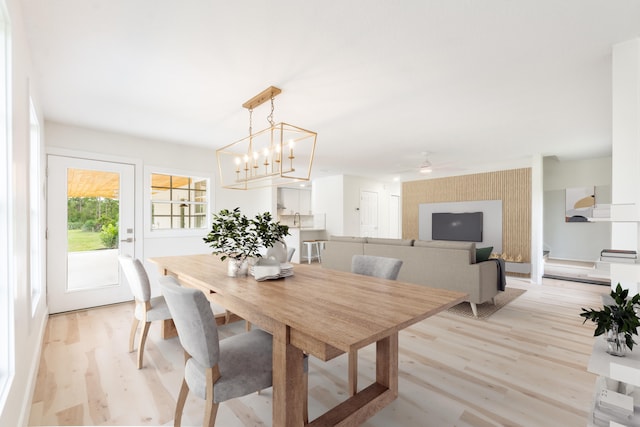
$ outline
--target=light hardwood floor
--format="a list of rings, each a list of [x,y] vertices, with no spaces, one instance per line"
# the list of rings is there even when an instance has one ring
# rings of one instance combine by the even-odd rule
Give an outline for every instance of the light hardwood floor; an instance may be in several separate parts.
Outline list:
[[[421,322],[400,333],[399,378],[399,398],[364,424],[372,427],[413,426],[533,426],[585,426],[594,391],[595,376],[585,371],[593,343],[593,324],[581,324],[580,307],[600,306],[600,295],[608,292],[608,287],[544,279],[543,285],[533,285],[524,280],[509,277],[508,286],[523,288],[528,291],[486,320],[469,319],[445,312]],[[173,425],[173,411],[182,377],[183,353],[177,338],[161,340],[159,325],[152,325],[147,342],[143,370],[136,370],[135,353],[126,352],[133,305],[128,303],[49,317],[30,418],[30,425],[117,425],[122,426]],[[347,397],[347,359],[345,355],[327,363],[311,358],[309,380],[309,413],[310,420]],[[220,404],[216,426],[271,426],[271,394],[271,389]],[[374,346],[360,350],[360,385],[368,384],[374,377]],[[204,405],[198,398],[189,396],[182,425],[201,425]],[[243,331],[243,322],[221,327],[221,337]]]

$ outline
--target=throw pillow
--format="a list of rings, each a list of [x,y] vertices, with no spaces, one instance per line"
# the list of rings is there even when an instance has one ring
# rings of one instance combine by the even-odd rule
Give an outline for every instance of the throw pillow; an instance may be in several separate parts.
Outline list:
[[[494,247],[487,247],[483,248],[477,248],[476,251],[476,263],[487,261],[491,255],[493,248]]]

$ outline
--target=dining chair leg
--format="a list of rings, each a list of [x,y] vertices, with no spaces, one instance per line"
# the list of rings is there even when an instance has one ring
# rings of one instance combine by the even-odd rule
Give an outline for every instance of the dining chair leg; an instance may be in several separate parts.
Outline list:
[[[174,423],[174,427],[181,427],[181,420],[186,400],[189,390],[188,386],[185,380],[183,379],[182,385],[180,390],[176,404]]]
[[[131,327],[129,341],[129,351],[130,353],[134,351],[135,336],[138,328],[139,321],[134,315],[133,321]]]
[[[205,411],[203,423],[203,427],[214,427],[216,417],[218,408],[218,404],[214,402],[214,383],[220,378],[220,374],[218,365],[213,366],[215,367],[205,369]]]
[[[203,427],[214,427],[217,414],[218,407],[219,405],[211,400],[207,399],[205,411],[205,417],[203,421]]]
[[[148,332],[149,332],[150,322],[144,322],[140,335],[138,351],[137,364],[137,369],[142,369],[142,364],[144,349]]]
[[[354,396],[357,392],[358,367],[358,355],[357,351],[352,351],[348,353],[349,362],[348,360],[348,388],[349,396]]]

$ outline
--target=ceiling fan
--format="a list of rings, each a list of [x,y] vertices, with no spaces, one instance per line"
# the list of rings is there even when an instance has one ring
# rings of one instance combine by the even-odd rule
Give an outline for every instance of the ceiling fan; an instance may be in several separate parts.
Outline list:
[[[433,172],[433,166],[431,162],[430,162],[428,158],[429,154],[428,152],[424,152],[421,154],[425,157],[423,161],[420,165],[417,171],[421,174],[429,174]]]
[[[428,175],[435,171],[443,171],[450,172],[461,171],[462,169],[453,167],[449,167],[448,164],[442,164],[434,165],[429,158],[432,153],[428,152],[421,152],[422,160],[418,165],[408,169],[398,172],[399,173],[415,173],[417,172],[421,175]]]

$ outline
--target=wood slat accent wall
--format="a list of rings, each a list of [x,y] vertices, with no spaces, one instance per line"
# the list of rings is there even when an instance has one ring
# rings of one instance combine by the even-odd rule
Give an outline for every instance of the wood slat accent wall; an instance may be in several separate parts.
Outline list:
[[[418,239],[419,230],[418,223],[419,205],[425,203],[457,202],[489,200],[502,200],[503,204],[503,253],[514,259],[520,254],[523,262],[530,262],[531,230],[531,169],[527,168],[443,178],[406,182],[402,186],[402,219],[403,239]]]

